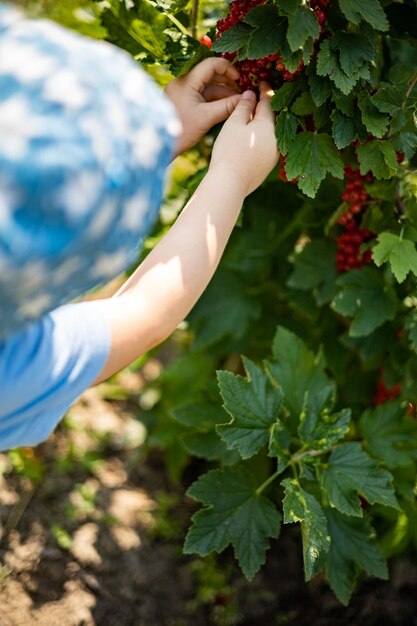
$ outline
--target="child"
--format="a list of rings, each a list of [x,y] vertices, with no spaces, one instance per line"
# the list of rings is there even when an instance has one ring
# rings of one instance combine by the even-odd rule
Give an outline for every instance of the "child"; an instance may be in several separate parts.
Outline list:
[[[0,15],[0,336],[0,449],[36,444],[46,438],[75,399],[90,385],[104,380],[168,337],[194,305],[212,277],[240,211],[244,198],[259,186],[278,160],[268,85],[261,84],[259,103],[252,92],[237,94],[233,86],[239,72],[226,60],[211,58],[198,65],[189,74],[168,84],[165,98],[128,56],[106,43],[90,41],[46,21],[30,21],[12,9],[1,6]],[[174,225],[112,299],[60,305],[123,270],[157,216],[165,170],[172,155],[177,134],[176,155],[192,146],[216,123],[226,120],[214,146],[208,173]],[[174,106],[181,124],[181,130],[169,99]]]

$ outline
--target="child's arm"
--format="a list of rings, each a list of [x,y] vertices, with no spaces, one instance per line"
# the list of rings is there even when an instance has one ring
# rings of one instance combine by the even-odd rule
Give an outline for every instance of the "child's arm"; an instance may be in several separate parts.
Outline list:
[[[103,311],[109,320],[111,332],[111,344],[110,355],[104,368],[96,382],[100,382],[129,364],[142,354],[168,337],[187,314],[203,292],[215,271],[240,211],[244,198],[260,184],[275,165],[278,157],[274,132],[274,119],[270,107],[270,93],[267,86],[263,84],[259,104],[251,91],[245,93],[220,133],[214,147],[209,172],[175,223],[167,234],[124,285],[114,298],[103,302]]]

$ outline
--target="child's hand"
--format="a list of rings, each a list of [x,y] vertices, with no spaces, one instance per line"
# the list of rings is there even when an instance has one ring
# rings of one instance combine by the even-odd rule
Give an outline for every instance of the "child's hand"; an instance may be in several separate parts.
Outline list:
[[[239,103],[224,125],[214,145],[210,166],[211,170],[219,168],[223,171],[230,172],[230,176],[241,181],[246,196],[259,186],[277,163],[279,155],[275,138],[274,117],[270,107],[270,100],[273,93],[268,84],[263,82],[260,91],[260,99],[257,104],[254,92],[248,91],[241,95]]]
[[[183,127],[183,131],[178,145],[177,153],[181,153],[194,145],[216,124],[226,119],[232,113],[240,99],[240,94],[237,93],[235,82],[239,77],[239,72],[228,60],[220,58],[211,58],[203,61],[196,66],[186,75],[170,82],[164,91],[176,108]]]

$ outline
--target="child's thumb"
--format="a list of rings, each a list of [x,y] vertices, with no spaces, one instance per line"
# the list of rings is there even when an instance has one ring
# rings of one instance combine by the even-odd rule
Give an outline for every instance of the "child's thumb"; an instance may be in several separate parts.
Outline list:
[[[235,109],[230,118],[238,122],[247,124],[252,120],[256,107],[257,102],[256,97],[254,91],[248,90],[242,94],[238,103]]]

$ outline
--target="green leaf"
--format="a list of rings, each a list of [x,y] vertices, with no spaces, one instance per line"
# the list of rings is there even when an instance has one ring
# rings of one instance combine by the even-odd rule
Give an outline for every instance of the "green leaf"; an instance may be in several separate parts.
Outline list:
[[[381,138],[387,131],[390,119],[388,115],[381,113],[372,101],[372,100],[368,93],[362,92],[359,96],[358,101],[359,107],[362,113],[362,121],[369,132],[376,137]]]
[[[293,104],[291,110],[294,114],[302,116],[313,114],[317,110],[317,106],[316,106],[312,97],[309,92],[305,92],[297,98]]]
[[[240,459],[239,454],[235,451],[230,451],[214,430],[208,432],[191,432],[185,433],[181,436],[181,440],[185,448],[189,454],[212,461],[220,461],[224,465],[235,465]]]
[[[378,180],[392,178],[398,169],[397,159],[395,150],[390,140],[380,140],[376,139],[362,145],[357,148],[357,154],[360,166],[360,171],[363,176],[371,171]]]
[[[295,51],[303,46],[310,37],[314,40],[318,38],[320,33],[320,29],[317,18],[313,10],[304,5],[300,5],[296,13],[288,16],[288,27],[287,36],[288,42],[292,51]]]
[[[388,467],[392,468],[411,464],[417,457],[417,422],[405,415],[405,411],[398,401],[391,401],[383,404],[374,409],[370,409],[364,412],[360,419],[360,430],[365,440],[367,448],[372,455],[385,462]]]
[[[328,552],[330,544],[330,538],[327,525],[327,520],[323,509],[315,497],[304,490],[296,479],[284,479],[281,484],[285,490],[285,495],[283,501],[284,524],[300,522],[303,546],[303,550],[305,577],[306,581],[310,580],[319,570],[323,565],[325,554]]]
[[[370,40],[360,34],[341,31],[337,31],[330,42],[331,48],[339,51],[340,67],[349,77],[356,74],[363,65],[363,64],[374,60],[376,53],[375,48]]]
[[[344,409],[339,412],[333,414],[328,410],[324,410],[319,414],[305,411],[301,415],[298,430],[299,436],[303,443],[307,444],[312,448],[322,450],[328,450],[348,433],[351,419],[351,409]]]
[[[401,132],[393,138],[393,145],[395,150],[402,151],[407,159],[411,159],[415,154],[417,150],[417,132]]]
[[[274,361],[267,361],[267,369],[276,384],[280,386],[284,395],[284,404],[290,415],[291,422],[295,430],[299,417],[303,410],[319,413],[332,400],[334,392],[334,384],[325,373],[325,364],[322,356],[316,357],[298,337],[283,327],[278,327],[272,347]]]
[[[306,291],[312,291],[318,305],[320,306],[331,301],[335,293],[335,283],[337,275],[335,259],[336,257],[336,247],[333,241],[326,239],[317,239],[306,245],[294,258],[294,269],[287,282],[290,287]]]
[[[397,300],[392,288],[385,285],[383,276],[373,268],[365,267],[358,270],[353,270],[344,274],[337,279],[337,285],[341,290],[333,301],[331,306],[336,312],[353,319],[349,332],[350,337],[358,337],[368,335],[385,322],[394,318],[397,306]]]
[[[254,320],[258,318],[260,313],[260,305],[258,299],[250,296],[247,292],[247,287],[241,278],[234,273],[224,270],[217,273],[191,313],[190,319],[193,324],[196,334],[194,345],[196,349],[204,348],[228,337],[238,338],[243,337]]]
[[[378,0],[339,0],[340,9],[349,22],[350,21],[355,24],[359,24],[362,19],[378,31],[387,31],[389,28],[389,24],[386,16]]]
[[[384,263],[389,262],[392,271],[397,281],[400,283],[404,281],[410,271],[417,276],[417,252],[415,243],[407,239],[400,238],[399,236],[389,232],[383,232],[378,235],[377,242],[372,251],[372,257],[376,265],[379,267]]]
[[[344,148],[352,143],[357,138],[357,127],[354,119],[345,115],[336,108],[331,115],[333,121],[332,132],[335,143],[338,149]]]
[[[282,401],[282,392],[278,389],[274,389],[266,374],[249,359],[244,358],[243,362],[248,379],[220,370],[217,375],[220,392],[224,403],[224,407],[232,417],[231,422],[217,427],[217,432],[230,449],[238,449],[243,459],[251,458],[258,450],[269,442],[271,425],[277,421]]]
[[[279,419],[272,427],[269,444],[269,456],[277,458],[278,462],[277,472],[281,473],[288,467],[291,457],[290,449],[291,439],[291,433]]]
[[[307,196],[313,198],[327,173],[329,173],[338,178],[343,178],[343,162],[331,138],[328,134],[315,134],[311,132],[303,132],[298,134],[289,151],[286,161],[286,170],[288,179],[299,178],[298,186]]]
[[[363,451],[359,442],[349,442],[339,446],[331,453],[328,464],[322,474],[322,485],[326,493],[331,506],[348,515],[362,517],[363,511],[359,498],[359,494],[365,498],[370,504],[379,503],[397,509],[399,509],[392,484],[392,476],[389,472],[378,467],[377,463]]]
[[[235,24],[225,31],[221,35],[212,45],[212,51],[217,53],[234,52],[246,47],[249,38],[254,30],[251,27],[244,23],[240,22]]]
[[[282,154],[286,154],[294,141],[297,133],[298,121],[296,116],[286,111],[281,111],[276,121],[276,125],[275,129],[278,147]]]
[[[396,115],[402,108],[403,100],[403,95],[400,89],[389,83],[380,83],[376,94],[372,98],[372,102],[381,112],[390,114],[392,116]]]
[[[363,69],[361,68],[351,76],[349,76],[342,70],[337,52],[331,49],[329,40],[325,40],[321,45],[321,47],[317,57],[317,74],[323,77],[327,76],[333,81],[336,86],[343,94],[348,95],[359,80],[362,77],[366,78],[366,74],[362,76]]]
[[[349,517],[330,509],[325,509],[331,541],[327,557],[326,575],[331,587],[340,601],[346,606],[349,602],[350,598],[355,587],[358,576],[358,570],[363,570],[370,575],[383,579],[388,579],[388,569],[382,553],[377,543],[375,533],[367,516],[362,519]]]
[[[265,561],[265,553],[269,546],[269,537],[278,538],[280,529],[280,515],[271,501],[256,492],[257,485],[253,476],[243,468],[238,466],[222,470],[213,470],[202,476],[190,487],[187,494],[206,505],[192,517],[193,524],[187,536],[184,548],[185,554],[196,553],[204,556],[213,551],[222,552],[228,545],[233,544],[235,553],[244,574],[250,580]]]
[[[176,78],[184,75],[190,71],[194,66],[206,58],[210,58],[211,54],[209,49],[194,38],[183,35],[176,41],[168,40],[166,46],[166,51],[169,56],[169,60],[168,64],[171,72]]]
[[[224,422],[224,413],[220,405],[209,402],[193,402],[191,403],[185,403],[177,407],[170,412],[171,415],[176,421],[185,426],[198,429],[204,431],[212,429],[216,424]]]
[[[281,14],[286,16],[295,15],[297,12],[299,5],[299,0],[275,0],[278,9]]]
[[[299,82],[295,81],[293,82],[287,82],[282,85],[278,90],[276,90],[271,100],[271,110],[278,112],[284,109],[288,110],[292,102],[301,90],[301,86]]]
[[[317,107],[321,107],[331,94],[331,84],[328,78],[322,77],[318,75],[315,71],[311,71],[308,77],[309,86],[311,95],[313,100]]]
[[[244,19],[244,22],[255,28],[250,37],[247,47],[245,58],[252,59],[257,59],[262,58],[274,53],[281,48],[285,41],[285,19],[280,16],[275,6],[271,5],[262,5],[254,8],[248,12]]]

